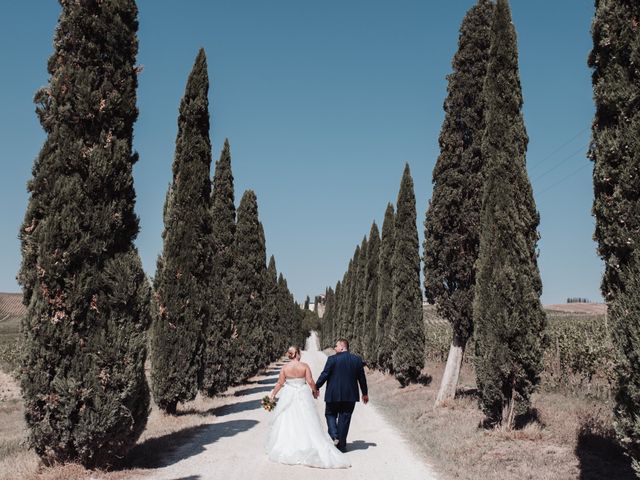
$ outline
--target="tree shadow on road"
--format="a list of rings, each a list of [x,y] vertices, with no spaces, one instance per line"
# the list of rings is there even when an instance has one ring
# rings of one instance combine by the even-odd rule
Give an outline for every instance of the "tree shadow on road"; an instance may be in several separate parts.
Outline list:
[[[259,380],[257,380],[247,381],[246,384],[250,385],[254,384],[263,385],[273,385],[277,382],[277,378],[273,377],[275,378],[267,378]]]
[[[248,388],[236,391],[233,395],[237,397],[240,396],[250,395],[255,393],[264,392],[268,392],[272,390],[271,386],[265,385],[267,386],[261,386]]]
[[[225,437],[231,437],[239,433],[247,431],[259,423],[254,420],[241,419],[212,424],[202,425],[187,428],[158,437],[148,439],[135,446],[125,459],[124,466],[130,468],[150,469],[164,467],[171,465],[185,459],[199,454],[205,450],[205,446],[209,445]],[[200,477],[185,477],[189,479]]]
[[[249,400],[241,402],[233,403],[212,408],[205,410],[204,411],[192,408],[178,411],[177,416],[189,415],[208,416],[214,415],[215,416],[223,416],[255,409],[261,408],[261,401],[258,399],[254,400]]]

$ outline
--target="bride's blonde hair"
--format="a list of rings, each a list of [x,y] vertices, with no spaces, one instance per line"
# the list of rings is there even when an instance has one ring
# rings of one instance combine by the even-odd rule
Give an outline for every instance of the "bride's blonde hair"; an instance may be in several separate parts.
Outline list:
[[[300,355],[300,349],[298,346],[294,345],[293,345],[289,347],[287,353],[287,357],[292,360],[292,359],[296,358],[296,356]]]

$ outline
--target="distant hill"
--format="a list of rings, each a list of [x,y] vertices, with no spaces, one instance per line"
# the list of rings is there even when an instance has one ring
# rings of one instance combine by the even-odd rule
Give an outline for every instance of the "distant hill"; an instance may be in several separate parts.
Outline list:
[[[23,317],[26,313],[26,308],[22,302],[22,293],[0,293],[0,321],[12,317]]]
[[[573,313],[577,313],[597,315],[605,315],[607,312],[607,305],[603,303],[566,303],[564,304],[558,304],[546,305],[544,306],[545,310],[553,312]]]
[[[565,304],[558,304],[544,305],[545,311],[549,314],[573,314],[596,315],[606,315],[607,311],[607,305],[603,303],[567,303]],[[446,320],[442,319],[437,313],[436,306],[423,303],[423,318],[428,323],[435,324],[446,323]]]
[[[544,309],[550,312],[556,312],[582,314],[603,315],[607,313],[607,308],[606,304],[600,303],[567,303],[561,304],[544,305]],[[23,317],[26,313],[26,308],[22,303],[22,293],[0,293],[0,321],[10,317]],[[429,319],[433,321],[442,320],[437,317],[435,306],[424,304],[423,306],[425,315],[425,319]]]

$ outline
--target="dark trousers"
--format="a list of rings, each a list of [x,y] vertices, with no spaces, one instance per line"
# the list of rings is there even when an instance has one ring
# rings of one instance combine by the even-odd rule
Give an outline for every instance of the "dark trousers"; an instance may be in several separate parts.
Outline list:
[[[349,428],[351,417],[355,406],[355,402],[326,402],[325,415],[327,423],[329,436],[333,439],[339,439],[338,448],[343,451],[346,447],[346,440]]]

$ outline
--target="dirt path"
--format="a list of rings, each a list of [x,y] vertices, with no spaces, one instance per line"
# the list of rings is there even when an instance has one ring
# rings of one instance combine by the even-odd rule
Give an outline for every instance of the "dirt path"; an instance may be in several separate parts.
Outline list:
[[[361,479],[372,480],[381,479],[436,480],[433,471],[413,454],[399,432],[389,425],[373,405],[357,404],[351,423],[348,442],[348,454],[353,466],[346,470],[325,470],[306,467],[275,464],[269,461],[264,452],[264,445],[269,427],[269,413],[260,408],[260,399],[270,391],[276,381],[280,364],[269,369],[266,375],[252,379],[252,383],[236,391],[237,401],[227,406],[214,424],[209,425],[187,443],[178,447],[167,462],[168,466],[151,472],[148,478],[160,480],[255,479],[268,480],[299,476],[306,479],[343,480]],[[310,337],[307,343],[307,350],[303,351],[302,360],[309,363],[316,379],[326,362],[326,355],[318,350],[316,337]],[[321,416],[325,403],[318,399],[318,411]]]

